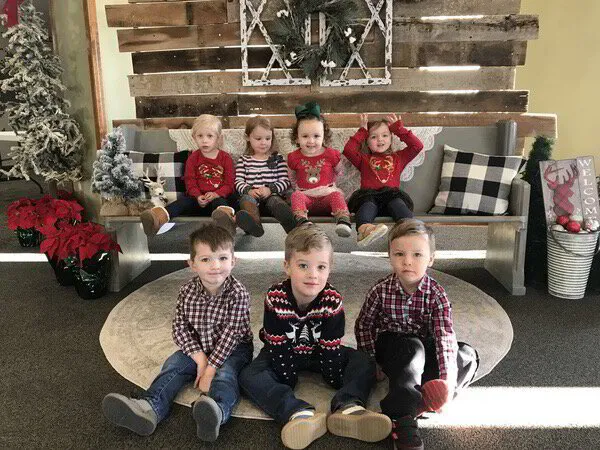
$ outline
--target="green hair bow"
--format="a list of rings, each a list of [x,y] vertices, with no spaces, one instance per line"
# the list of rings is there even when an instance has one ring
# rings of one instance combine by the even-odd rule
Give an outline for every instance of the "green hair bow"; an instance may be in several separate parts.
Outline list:
[[[308,102],[307,104],[301,105],[295,107],[295,115],[297,119],[301,119],[309,117],[313,117],[320,118],[320,107],[318,103],[314,102]]]

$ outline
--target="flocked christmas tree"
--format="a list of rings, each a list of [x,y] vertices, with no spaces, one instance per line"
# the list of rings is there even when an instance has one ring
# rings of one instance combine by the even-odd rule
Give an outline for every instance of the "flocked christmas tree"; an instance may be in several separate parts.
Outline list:
[[[9,28],[2,36],[8,40],[5,50],[5,55],[0,61],[0,72],[3,78],[0,84],[2,91],[13,95],[11,100],[0,103],[0,114],[6,114],[11,128],[19,136],[18,145],[11,148],[13,166],[7,175],[27,179],[34,173],[42,176],[48,181],[66,182],[79,180],[82,176],[81,169],[84,140],[78,125],[66,111],[69,105],[64,96],[65,87],[61,80],[62,70],[59,58],[53,54],[49,44],[48,34],[41,17],[30,2],[26,0],[19,8],[19,22]]]
[[[92,187],[93,191],[99,193],[102,197],[110,200],[121,199],[128,201],[137,199],[141,196],[142,190],[141,182],[133,173],[132,161],[128,156],[124,154],[126,146],[124,137],[120,128],[118,128],[109,133],[102,143],[102,149],[98,152],[97,159],[93,165]]]

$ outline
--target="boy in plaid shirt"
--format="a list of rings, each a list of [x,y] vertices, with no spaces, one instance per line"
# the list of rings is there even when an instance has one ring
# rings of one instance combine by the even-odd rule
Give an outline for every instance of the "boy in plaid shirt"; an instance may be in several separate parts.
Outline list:
[[[127,428],[140,435],[146,436],[153,433],[158,423],[168,416],[174,399],[184,385],[193,381],[195,386],[203,395],[193,404],[192,413],[197,426],[197,436],[204,441],[216,441],[221,426],[230,418],[232,410],[239,400],[238,374],[251,361],[253,352],[249,313],[249,294],[245,287],[230,274],[234,265],[233,236],[225,230],[213,224],[207,224],[190,235],[190,258],[187,263],[197,275],[180,288],[172,329],[173,340],[179,349],[166,360],[159,374],[141,399],[133,399],[112,392],[103,399],[102,406],[105,416],[116,425]]]
[[[453,328],[451,306],[443,287],[426,273],[427,268],[432,266],[434,260],[435,240],[432,230],[421,221],[414,219],[407,219],[397,223],[389,233],[389,257],[394,273],[379,281],[369,292],[355,324],[355,331],[358,348],[376,357],[378,379],[382,379],[384,374],[389,378],[389,393],[381,402],[382,412],[392,419],[392,438],[396,449],[423,449],[423,444],[417,426],[416,418],[426,411],[439,411],[462,388],[466,387],[474,378],[478,365],[477,352],[467,344],[457,342]]]

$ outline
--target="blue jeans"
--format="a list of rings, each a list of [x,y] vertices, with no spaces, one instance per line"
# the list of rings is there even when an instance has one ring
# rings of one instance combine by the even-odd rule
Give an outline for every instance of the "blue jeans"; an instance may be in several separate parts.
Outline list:
[[[391,216],[395,222],[399,221],[400,219],[413,217],[413,214],[404,201],[400,198],[391,199],[387,204],[381,204],[374,199],[368,200],[363,202],[356,213],[355,220],[357,229],[363,224],[371,224],[379,214],[380,210],[382,212],[386,210]]]
[[[170,219],[183,215],[204,216],[210,216],[213,211],[219,206],[229,206],[228,199],[222,197],[218,197],[211,202],[207,206],[202,207],[198,204],[197,199],[187,195],[167,205],[165,209],[168,211]]]
[[[276,374],[271,368],[271,359],[267,350],[263,348],[255,360],[250,363],[240,374],[240,385],[244,394],[276,421],[282,425],[288,422],[291,415],[298,411],[306,409],[314,409],[314,407],[305,401],[295,397],[293,388],[279,380]],[[345,361],[343,385],[335,394],[331,402],[331,412],[335,411],[345,405],[352,403],[364,406],[375,382],[375,362],[368,354],[350,348],[342,346],[342,357]],[[299,365],[297,370],[308,370],[319,373],[319,366],[318,355],[314,355],[303,365]]]
[[[173,354],[165,361],[159,374],[152,383],[143,398],[150,403],[157,416],[159,422],[166,418],[170,413],[172,404],[178,393],[184,385],[195,380],[197,373],[197,365],[194,360],[179,350]],[[240,396],[238,377],[241,370],[251,361],[253,353],[253,346],[249,343],[240,343],[234,350],[221,367],[217,369],[216,374],[212,381],[208,394],[220,407],[223,413],[223,423],[227,422],[231,415],[232,410],[239,400]]]

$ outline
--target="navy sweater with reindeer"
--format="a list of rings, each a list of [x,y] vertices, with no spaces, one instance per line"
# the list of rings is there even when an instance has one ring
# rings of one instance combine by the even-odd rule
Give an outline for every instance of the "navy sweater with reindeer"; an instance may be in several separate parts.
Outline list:
[[[301,312],[292,293],[291,283],[289,279],[281,283],[273,285],[267,292],[264,307],[264,324],[259,334],[271,358],[271,367],[281,381],[293,387],[296,383],[299,369],[308,368],[319,369],[325,381],[336,389],[342,386],[344,363],[340,349],[341,338],[344,336],[345,320],[341,294],[328,283],[315,299]]]

